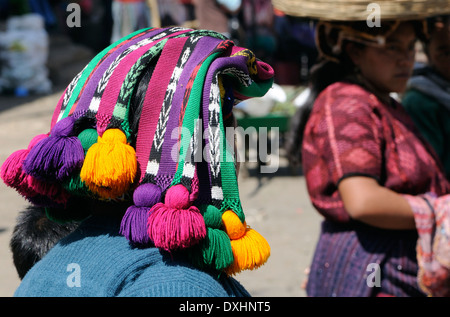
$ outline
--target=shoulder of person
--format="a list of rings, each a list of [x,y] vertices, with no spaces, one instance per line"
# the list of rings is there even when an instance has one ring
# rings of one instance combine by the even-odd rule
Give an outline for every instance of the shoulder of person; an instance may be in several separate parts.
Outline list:
[[[380,104],[380,102],[376,96],[361,86],[353,83],[345,82],[337,82],[330,85],[320,93],[316,100],[314,108],[318,107],[321,108],[331,104],[333,105],[328,109],[334,113],[342,111],[354,114],[368,112],[366,111],[372,112],[373,108]]]
[[[162,262],[151,266],[142,271],[142,273],[126,287],[122,290],[118,296],[129,297],[226,297],[245,297],[249,295],[240,283],[232,278],[224,276],[220,278],[201,270],[192,267],[185,263],[176,261],[174,262]]]
[[[402,105],[407,109],[423,109],[424,111],[428,111],[431,109],[428,107],[439,107],[439,102],[432,97],[414,88],[406,90],[402,99]]]
[[[324,91],[326,91],[332,95],[335,96],[348,97],[352,98],[359,97],[369,98],[368,97],[373,94],[360,85],[354,83],[342,81],[339,81],[328,86]]]

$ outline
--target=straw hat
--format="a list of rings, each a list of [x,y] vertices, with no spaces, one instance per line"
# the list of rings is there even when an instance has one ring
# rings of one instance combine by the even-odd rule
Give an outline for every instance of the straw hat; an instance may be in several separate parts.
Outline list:
[[[280,10],[289,15],[301,17],[306,17],[323,20],[356,21],[363,21],[373,14],[379,12],[380,18],[384,20],[401,19],[421,19],[436,15],[446,14],[450,13],[450,0],[379,0],[375,1],[355,0],[273,0],[272,2],[275,8]]]

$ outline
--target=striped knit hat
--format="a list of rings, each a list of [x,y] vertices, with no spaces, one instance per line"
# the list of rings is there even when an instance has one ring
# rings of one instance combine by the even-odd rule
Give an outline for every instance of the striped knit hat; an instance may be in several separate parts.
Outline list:
[[[35,137],[30,143],[28,149],[16,151],[1,166],[1,176],[4,182],[15,189],[33,204],[47,207],[49,217],[61,220],[79,220],[89,216],[83,208],[70,208],[82,199],[129,201],[129,206],[122,219],[120,231],[131,243],[146,246],[155,246],[170,252],[186,250],[193,263],[202,268],[211,268],[231,274],[263,265],[269,256],[270,247],[264,238],[246,224],[239,196],[233,148],[225,138],[224,119],[230,114],[234,104],[247,98],[263,96],[273,84],[273,70],[269,65],[257,59],[250,50],[235,46],[233,42],[212,31],[173,27],[141,29],[117,41],[98,54],[70,83],[58,103],[52,118],[50,133]],[[143,74],[151,68],[151,76],[140,112],[133,112],[130,106],[133,94]],[[137,129],[133,128],[129,120],[131,116],[139,116]],[[199,131],[204,129],[205,137],[199,136]]]

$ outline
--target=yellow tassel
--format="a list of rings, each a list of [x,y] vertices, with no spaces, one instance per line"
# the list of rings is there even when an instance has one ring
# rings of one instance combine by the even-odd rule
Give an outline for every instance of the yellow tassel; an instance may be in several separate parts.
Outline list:
[[[263,236],[253,229],[247,226],[245,222],[242,224],[236,214],[232,210],[227,210],[222,216],[225,231],[231,239],[231,245],[234,259],[232,264],[226,269],[226,272],[229,276],[235,274],[247,269],[252,270],[257,268],[264,264],[268,259],[270,255],[270,246]]]
[[[233,275],[245,270],[252,270],[257,268],[264,264],[268,259],[270,255],[270,246],[263,236],[255,230],[248,227],[245,233],[240,239],[231,240],[231,245],[234,259],[232,264],[225,270],[228,275]]]
[[[80,173],[80,178],[84,181],[91,191],[106,199],[114,199],[126,193],[133,182],[137,171],[137,162],[135,150],[128,143],[125,135],[120,129],[110,129],[105,131],[102,137],[99,136],[98,141],[90,147],[86,154],[85,160]]]

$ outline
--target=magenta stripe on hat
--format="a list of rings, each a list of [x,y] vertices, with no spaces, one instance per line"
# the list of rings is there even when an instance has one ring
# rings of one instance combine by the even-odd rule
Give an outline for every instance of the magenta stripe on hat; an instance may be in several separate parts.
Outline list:
[[[144,101],[139,124],[139,132],[136,143],[136,154],[141,170],[141,180],[144,177],[157,125],[167,86],[168,86],[172,73],[170,70],[174,69],[181,54],[183,46],[187,38],[183,37],[169,40],[164,47],[160,57],[153,72]]]
[[[76,112],[76,116],[82,116],[88,109],[91,101],[93,97],[99,83],[102,77],[106,70],[110,67],[111,63],[117,59],[117,57],[132,46],[137,44],[144,39],[155,35],[164,31],[160,29],[152,29],[151,31],[143,33],[131,39],[104,57],[101,61],[91,73],[86,82],[85,86],[83,87],[78,99],[74,104],[73,108]]]

